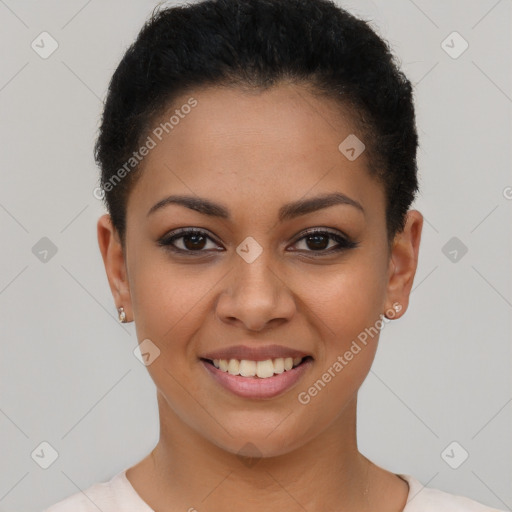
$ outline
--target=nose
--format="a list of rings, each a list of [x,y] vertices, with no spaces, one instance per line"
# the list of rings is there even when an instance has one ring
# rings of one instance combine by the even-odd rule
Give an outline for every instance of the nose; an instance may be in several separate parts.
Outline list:
[[[216,307],[217,316],[224,322],[232,324],[239,324],[249,331],[261,331],[268,327],[271,323],[277,325],[290,320],[296,312],[296,305],[290,285],[279,270],[279,266],[272,263],[265,255],[266,251],[261,254],[254,262],[249,263],[237,255],[235,256],[234,269],[228,275],[227,284],[217,300]]]

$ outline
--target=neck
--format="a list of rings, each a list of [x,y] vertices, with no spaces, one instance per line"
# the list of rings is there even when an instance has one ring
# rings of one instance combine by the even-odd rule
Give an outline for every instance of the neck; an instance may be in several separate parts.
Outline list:
[[[328,510],[360,511],[370,510],[369,501],[373,465],[357,450],[356,431],[356,397],[322,434],[288,453],[272,457],[248,458],[225,450],[201,436],[176,416],[163,397],[159,393],[160,440],[151,454],[127,474],[143,499],[157,512],[169,509],[169,502],[178,510],[198,510],[202,512],[243,508],[245,512],[260,512],[263,499],[268,512],[281,510],[318,512]]]

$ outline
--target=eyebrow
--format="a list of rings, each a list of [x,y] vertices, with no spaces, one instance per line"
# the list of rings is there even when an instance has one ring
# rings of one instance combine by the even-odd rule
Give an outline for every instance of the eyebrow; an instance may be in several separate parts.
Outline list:
[[[359,202],[342,193],[336,192],[307,199],[303,199],[283,205],[279,210],[278,217],[280,222],[293,219],[322,209],[336,205],[347,205],[352,206],[359,210],[364,214],[364,209]],[[221,204],[217,203],[205,198],[183,195],[171,195],[161,200],[151,207],[147,214],[149,216],[158,210],[172,204],[180,205],[198,212],[204,215],[230,220],[231,218],[228,208]]]

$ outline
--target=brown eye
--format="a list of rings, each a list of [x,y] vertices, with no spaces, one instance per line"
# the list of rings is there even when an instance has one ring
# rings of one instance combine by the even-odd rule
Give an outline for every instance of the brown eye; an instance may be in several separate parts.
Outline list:
[[[313,230],[308,232],[298,240],[295,243],[303,242],[306,247],[305,252],[317,252],[321,254],[331,254],[331,253],[352,248],[357,247],[358,243],[353,241],[348,238],[337,233],[321,230]],[[335,242],[334,246],[328,244]]]
[[[317,250],[326,249],[330,241],[331,237],[325,235],[319,234],[315,234],[313,235],[309,235],[305,237],[306,243],[309,248]]]
[[[183,245],[189,250],[196,250],[204,248],[206,241],[207,237],[201,234],[188,234],[190,235],[185,235],[181,237],[183,240]]]
[[[213,251],[222,251],[223,249],[204,231],[196,229],[182,229],[165,235],[157,242],[159,246],[164,246],[168,249],[178,253],[193,255],[199,255]],[[327,255],[337,252],[357,247],[359,244],[338,233],[322,230],[310,230],[294,243],[296,244],[303,243],[305,247],[295,250],[312,253],[318,253],[318,256]]]
[[[187,253],[203,253],[210,249],[218,250],[219,246],[214,241],[206,232],[195,229],[183,229],[176,232],[168,234],[158,240],[158,244],[176,252]],[[210,247],[207,246],[210,241],[211,243]]]

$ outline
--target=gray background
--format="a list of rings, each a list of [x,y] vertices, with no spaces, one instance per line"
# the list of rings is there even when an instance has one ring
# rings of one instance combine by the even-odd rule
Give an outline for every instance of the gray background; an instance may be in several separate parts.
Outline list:
[[[137,342],[133,324],[119,325],[97,244],[96,220],[103,212],[102,203],[93,196],[98,176],[91,152],[108,81],[126,46],[131,43],[156,1],[124,2],[120,0],[24,1],[0,0],[2,61],[0,83],[1,146],[0,223],[2,238],[0,285],[1,352],[0,363],[0,510],[36,511],[136,463],[150,451],[159,439],[155,391],[146,369],[132,354]],[[419,160],[422,192],[415,205],[425,216],[420,260],[409,309],[403,318],[384,327],[376,360],[360,392],[358,431],[361,452],[390,471],[412,474],[425,485],[467,496],[500,509],[512,510],[511,276],[512,177],[511,172],[511,0],[452,1],[353,1],[339,3],[371,23],[390,43],[416,89],[417,114],[421,145]],[[463,54],[454,59],[443,49],[442,42],[455,30],[470,44]],[[46,440],[58,453],[57,460],[45,470],[30,455]],[[46,30],[60,46],[45,60],[30,45]],[[453,35],[446,40],[452,54],[461,50],[462,40]],[[56,254],[42,252],[48,243],[46,236],[57,248]],[[441,454],[455,440],[458,444],[447,458]],[[465,449],[470,457],[456,469],[452,469],[461,459]]]

